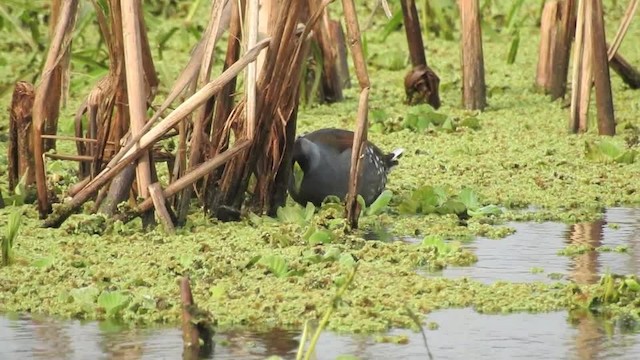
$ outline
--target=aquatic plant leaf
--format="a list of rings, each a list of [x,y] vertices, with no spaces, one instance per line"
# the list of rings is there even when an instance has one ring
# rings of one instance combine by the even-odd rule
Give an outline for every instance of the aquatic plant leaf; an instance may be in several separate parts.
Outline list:
[[[624,281],[624,283],[629,290],[636,292],[640,291],[640,285],[637,280],[638,279],[633,278],[629,277],[631,278],[626,278]]]
[[[298,162],[294,162],[293,168],[294,186],[295,189],[297,193],[299,193],[304,175],[304,173]]]
[[[474,210],[478,209],[481,205],[478,194],[473,191],[473,190],[469,188],[464,188],[460,193],[457,198],[465,205],[468,210]]]
[[[436,209],[436,211],[440,214],[460,214],[465,212],[466,210],[466,206],[462,202],[454,200],[447,200],[446,202]]]
[[[98,289],[92,286],[87,286],[89,287],[77,288],[72,289],[69,293],[72,297],[74,301],[84,307],[88,305],[93,306],[100,292]]]
[[[395,31],[399,29],[402,24],[403,20],[403,16],[401,8],[397,8],[391,19],[389,19],[383,28],[380,34],[381,36],[381,41],[384,42],[389,35]]]
[[[226,296],[227,292],[227,289],[224,283],[218,283],[213,287],[211,288],[210,293],[212,298],[216,299],[220,299]]]
[[[379,213],[388,205],[391,200],[393,196],[393,192],[389,190],[384,190],[378,197],[370,206],[367,210],[367,215],[375,215]]]
[[[119,291],[103,291],[100,295],[97,300],[98,306],[102,307],[106,312],[108,316],[115,316],[122,309],[127,305],[130,300],[129,296]]]
[[[288,276],[289,271],[288,266],[284,258],[278,255],[270,255],[262,258],[259,262],[267,267],[270,272],[279,278]]]
[[[43,269],[48,267],[52,265],[54,262],[54,258],[52,257],[43,257],[33,261],[32,265],[35,267]]]
[[[248,269],[252,267],[261,260],[262,256],[260,255],[256,255],[250,259],[244,267],[246,269]]]
[[[475,210],[470,210],[468,211],[469,215],[474,216],[498,216],[502,214],[503,212],[501,208],[495,205],[491,204],[480,208]]]
[[[331,243],[333,237],[331,233],[327,231],[321,230],[317,230],[309,237],[308,241],[310,245],[324,244]]]
[[[446,117],[448,118],[443,122],[442,126],[441,126],[443,130],[450,131],[454,131],[455,129],[455,125],[454,127],[453,121],[450,117]]]
[[[344,253],[342,254],[341,254],[339,259],[338,261],[341,266],[350,268],[354,266],[356,263],[356,261],[353,256],[349,253]]]
[[[305,222],[307,222],[311,221],[315,213],[316,208],[315,207],[312,202],[308,202],[306,205],[304,213],[304,218]]]
[[[467,117],[460,122],[460,126],[467,127],[473,130],[479,130],[480,128],[480,121],[478,118],[474,117]]]
[[[511,64],[510,65],[514,63],[518,52],[520,40],[520,36],[519,31],[516,31],[512,37],[507,58],[507,64]]]
[[[604,139],[595,144],[585,140],[585,155],[588,159],[596,161],[611,161],[624,164],[630,164],[634,162],[637,155],[637,151],[632,149],[625,150],[623,146],[618,144],[610,139]]]
[[[336,247],[329,247],[323,257],[324,261],[325,260],[333,261],[338,260],[341,254],[342,253],[340,249]]]
[[[278,208],[276,214],[279,221],[285,223],[296,223],[300,224],[304,223],[305,219],[305,212],[306,211],[295,205],[293,206],[286,206]]]
[[[628,150],[623,153],[613,160],[617,163],[626,164],[630,164],[634,163],[637,155],[637,151],[635,150]]]

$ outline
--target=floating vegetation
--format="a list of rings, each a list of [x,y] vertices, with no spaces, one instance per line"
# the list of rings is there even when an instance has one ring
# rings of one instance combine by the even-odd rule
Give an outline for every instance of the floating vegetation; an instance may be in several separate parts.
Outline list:
[[[632,149],[628,149],[610,139],[602,139],[596,143],[589,141],[585,141],[585,155],[587,159],[595,161],[613,162],[621,164],[630,164],[634,163],[639,151]]]
[[[457,117],[453,117],[437,111],[427,104],[421,104],[409,108],[404,116],[391,116],[383,109],[374,109],[371,113],[371,131],[385,134],[406,129],[416,132],[429,132],[440,131],[453,132],[463,127],[475,130],[480,129],[480,123],[477,117],[468,115],[465,116],[461,119]]]

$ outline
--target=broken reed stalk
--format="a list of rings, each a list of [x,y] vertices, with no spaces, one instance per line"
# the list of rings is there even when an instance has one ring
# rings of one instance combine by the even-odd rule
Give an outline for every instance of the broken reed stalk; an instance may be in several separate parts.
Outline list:
[[[226,83],[236,77],[248,63],[255,60],[260,52],[269,45],[270,37],[259,42],[255,47],[251,49],[217,78],[209,83],[180,105],[158,124],[153,127],[147,123],[150,129],[141,134],[136,135],[128,142],[129,146],[123,147],[113,159],[119,159],[111,167],[107,167],[72,198],[61,207],[60,211],[50,215],[42,225],[46,227],[58,227],[80,206],[92,196],[111,179],[137,158],[140,154],[178,124],[185,117],[222,89]]]
[[[247,140],[241,140],[235,143],[233,147],[217,155],[217,156],[202,163],[179,179],[168,185],[163,191],[164,198],[169,198],[184,189],[190,186],[203,177],[225,164],[240,153],[248,148],[251,143]],[[154,204],[150,199],[146,199],[136,207],[136,211],[138,214],[142,214],[152,208]]]
[[[608,63],[607,54],[607,49],[602,4],[602,0],[594,0],[593,5],[593,10],[591,12],[593,51],[594,58],[593,63],[593,69],[595,84],[596,105],[598,118],[598,129],[600,135],[615,135],[615,123],[613,103]]]
[[[358,220],[361,210],[359,202],[357,200],[357,194],[359,178],[362,171],[362,165],[361,161],[364,148],[367,141],[368,117],[368,99],[370,84],[367,68],[361,41],[361,37],[354,0],[342,0],[343,9],[346,23],[348,43],[350,46],[357,77],[361,92],[360,92],[356,126],[352,148],[350,173],[349,182],[349,188],[346,200],[346,216],[349,226],[354,229],[358,227]]]
[[[592,75],[591,60],[591,21],[585,21],[587,17],[591,12],[591,4],[590,0],[584,0],[579,2],[577,11],[575,41],[575,57],[573,65],[572,79],[571,106],[569,121],[569,128],[572,133],[576,133],[579,131],[585,131],[587,127],[581,127],[581,125],[586,126],[588,110]]]
[[[593,10],[592,1],[586,1],[584,9],[583,20],[584,32],[582,36],[582,58],[580,71],[578,80],[580,85],[578,97],[577,132],[586,132],[588,128],[588,122],[589,106],[593,84],[593,40],[593,25],[588,16]]]
[[[172,220],[168,210],[166,206],[166,199],[164,195],[160,184],[157,182],[150,185],[148,191],[154,207],[158,218],[163,225],[166,233],[171,234],[175,234],[175,228]]]
[[[130,127],[132,135],[136,135],[140,133],[146,122],[146,99],[144,79],[144,70],[142,62],[142,50],[140,30],[139,15],[141,5],[140,1],[125,1],[121,6],[121,12],[123,31],[124,53],[124,57],[126,69],[126,80],[129,109]],[[152,182],[151,177],[151,166],[154,166],[150,160],[149,152],[145,150],[137,160],[136,172],[137,176],[138,195],[144,199],[149,196],[148,189]]]
[[[70,44],[72,31],[75,21],[78,4],[78,0],[65,0],[60,11],[61,16],[54,29],[51,43],[43,69],[40,82],[36,89],[32,115],[33,123],[33,141],[35,176],[38,199],[38,208],[40,217],[44,218],[51,210],[48,198],[48,192],[43,155],[45,151],[42,136],[45,126],[57,113],[48,105],[60,99],[60,88],[55,88],[56,82],[54,78],[54,71],[67,51]]]
[[[558,29],[551,71],[552,76],[550,90],[552,101],[564,97],[566,90],[566,82],[568,73],[569,61],[571,46],[571,41],[574,35],[575,27],[575,0],[565,0],[561,3],[560,20],[560,25]]]
[[[251,140],[255,137],[257,118],[256,110],[257,108],[256,88],[257,82],[257,62],[253,62],[247,65],[245,82],[246,90],[246,102],[245,109],[247,125],[245,129],[246,133],[247,139]],[[248,0],[247,17],[248,30],[247,43],[247,48],[252,48],[256,44],[258,36],[259,16],[259,5],[258,0]]]
[[[479,4],[479,0],[459,0],[462,28],[462,51],[463,85],[463,104],[465,108],[472,110],[483,110],[486,106],[486,92],[483,55]]]
[[[299,86],[302,59],[306,57],[306,40],[310,35],[311,29],[322,13],[315,13],[305,26],[299,28],[298,23],[302,5],[301,1],[288,4],[283,2],[275,9],[271,9],[271,43],[258,79],[257,131],[249,149],[241,154],[226,165],[221,176],[211,208],[214,216],[223,221],[231,221],[239,219],[241,208],[245,201],[250,179],[255,174],[255,183],[250,200],[251,210],[261,213],[272,208],[274,196],[274,179],[278,178],[276,172],[281,166],[283,160],[292,149],[284,145],[286,141],[285,136],[289,122],[294,118],[293,112],[297,109],[298,93],[290,90]],[[233,125],[236,138],[243,138],[245,122],[242,115],[245,101],[241,101],[234,109],[228,123]],[[321,6],[325,6],[332,0],[324,0]]]
[[[209,82],[211,71],[211,67],[218,38],[215,34],[219,34],[219,29],[221,25],[222,15],[226,0],[217,0],[213,2],[211,10],[211,19],[203,36],[204,48],[202,55],[202,61],[199,67],[198,79],[196,84],[196,88],[200,88]],[[205,130],[213,109],[215,98],[212,97],[195,111],[193,123],[193,129],[191,135],[187,171],[201,163],[205,138]],[[187,215],[193,193],[193,188],[186,188],[180,195],[177,203],[178,223],[183,224],[186,220]]]
[[[43,129],[43,134],[54,135],[57,133],[59,115],[61,103],[65,103],[69,86],[70,51],[68,46],[62,52],[56,64],[51,71],[51,80],[50,89],[55,90],[48,94],[46,103],[47,113]],[[63,11],[62,4],[64,0],[53,0],[51,3],[51,16],[49,24],[49,31],[52,38],[57,24]],[[43,140],[44,152],[55,149],[56,143],[54,139]]]
[[[182,306],[182,326],[183,348],[183,359],[197,359],[200,348],[200,333],[191,313],[195,307],[189,279],[187,276],[181,278],[180,285],[180,294]]]
[[[560,10],[560,2],[557,0],[550,0],[545,2],[541,18],[540,33],[540,42],[538,56],[538,62],[536,76],[536,85],[548,93],[551,87],[552,67],[557,38],[558,18],[558,14]]]
[[[618,50],[613,56],[609,64],[609,65],[622,79],[630,88],[635,89],[640,89],[640,73],[626,60],[622,56]]]
[[[207,155],[209,159],[213,158],[228,148],[229,139],[225,132],[218,129],[224,129],[228,119],[232,112],[234,103],[233,94],[236,88],[236,78],[233,78],[222,88],[217,97],[214,115],[211,125],[211,129],[208,130],[211,146]],[[240,53],[242,35],[241,20],[241,15],[244,11],[245,5],[245,0],[240,1],[233,1],[231,7],[231,15],[229,27],[229,34],[223,71],[226,71],[231,65],[237,61]],[[204,200],[205,212],[211,215],[215,213],[214,201],[216,194],[216,190],[217,184],[222,174],[221,168],[205,177],[206,181],[204,191]],[[264,55],[264,51],[259,55],[258,60]]]
[[[417,9],[415,4],[415,0],[401,0],[404,27],[408,43],[410,56],[412,65],[412,69],[405,75],[405,92],[407,96],[407,102],[410,104],[427,103],[437,110],[440,107],[439,86],[440,79],[428,65],[427,62]]]
[[[342,84],[339,72],[339,46],[341,45],[333,30],[332,22],[329,18],[329,12],[325,9],[322,15],[322,19],[315,24],[314,29],[314,37],[322,52],[322,90],[323,100],[330,102],[337,102],[343,100]],[[312,14],[316,12],[320,4],[320,1],[311,1],[309,4],[309,12]],[[339,22],[337,27],[340,28]]]
[[[32,108],[35,95],[33,85],[24,81],[18,81],[15,85],[10,108],[9,125],[9,136],[10,140],[8,148],[8,168],[9,192],[13,191],[23,176],[26,175],[24,185],[29,186],[33,184],[34,178],[34,161],[33,148],[31,145],[33,141],[32,130]]]
[[[627,32],[632,19],[637,9],[638,5],[638,0],[631,0],[629,3],[617,32],[611,45],[608,49],[608,60],[611,61],[617,52],[622,41]]]

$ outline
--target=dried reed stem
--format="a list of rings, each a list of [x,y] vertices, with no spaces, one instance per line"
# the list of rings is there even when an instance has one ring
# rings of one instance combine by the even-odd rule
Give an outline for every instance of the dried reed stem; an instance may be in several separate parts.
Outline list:
[[[356,129],[352,148],[349,184],[349,190],[346,199],[346,215],[349,225],[353,228],[357,228],[359,215],[361,210],[357,198],[357,193],[359,178],[362,166],[361,167],[362,152],[367,140],[368,118],[368,99],[370,83],[366,65],[366,61],[361,42],[361,37],[354,0],[343,0],[342,2],[346,23],[348,43],[350,47],[355,67],[359,85],[361,90],[358,109]]]

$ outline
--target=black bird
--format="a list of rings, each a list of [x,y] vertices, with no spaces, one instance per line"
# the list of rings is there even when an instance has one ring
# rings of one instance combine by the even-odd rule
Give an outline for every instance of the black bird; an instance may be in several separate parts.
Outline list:
[[[326,128],[315,131],[297,138],[294,145],[292,167],[297,161],[303,173],[302,180],[297,183],[293,174],[289,182],[289,192],[295,201],[304,206],[308,201],[319,207],[326,197],[332,195],[344,200],[348,191],[348,184],[354,135],[353,131],[331,128]],[[367,141],[364,148],[363,169],[358,184],[358,192],[364,199],[368,207],[382,192],[385,188],[388,174],[392,168],[398,164],[398,159],[402,156],[403,149],[397,149],[385,155],[377,146]]]

